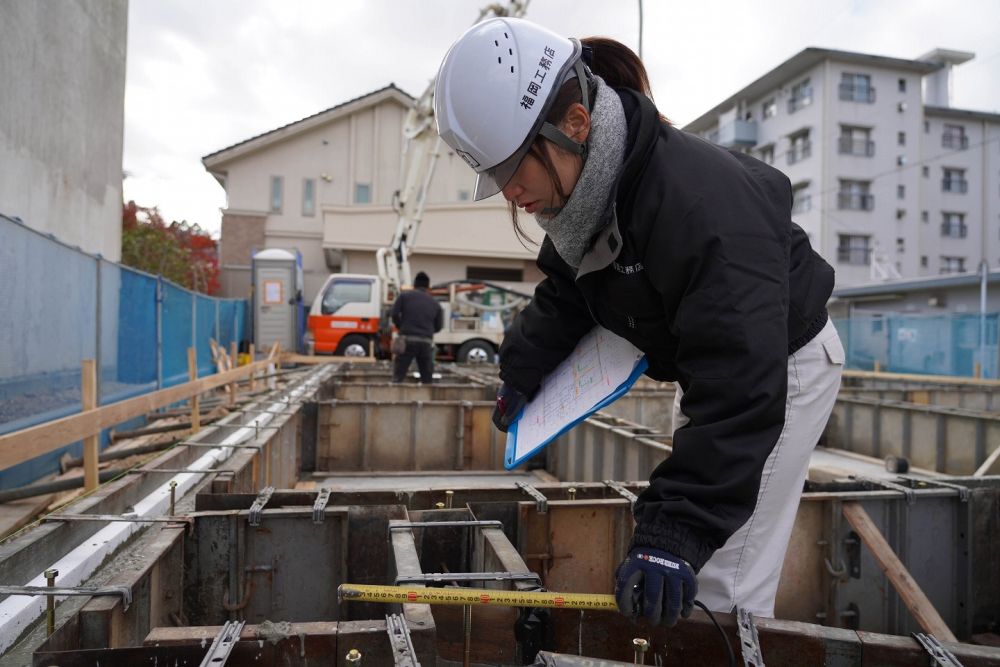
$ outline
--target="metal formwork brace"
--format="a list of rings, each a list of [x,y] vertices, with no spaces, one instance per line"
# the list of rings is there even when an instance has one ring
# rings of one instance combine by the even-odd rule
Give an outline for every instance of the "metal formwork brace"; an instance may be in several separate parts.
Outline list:
[[[533,486],[523,481],[517,481],[516,486],[521,489],[536,501],[536,510],[538,514],[547,514],[547,498]]]
[[[250,508],[249,513],[249,525],[255,527],[261,525],[262,516],[264,507],[269,501],[275,490],[274,486],[269,486],[262,489],[257,496]]]
[[[752,614],[744,608],[737,606],[737,622],[743,660],[745,666],[750,667],[764,667],[765,664],[762,655],[759,643],[758,633],[753,621]]]
[[[100,587],[92,586],[70,587],[26,586],[8,586],[0,585],[0,595],[38,596],[43,595],[66,596],[88,596],[88,597],[113,595],[122,597],[123,605],[123,611],[127,611],[132,602],[132,589],[127,586],[116,586]]]
[[[330,498],[331,489],[323,487],[318,494],[312,508],[312,519],[315,524],[323,523],[325,516],[325,510]]]
[[[899,492],[903,494],[907,505],[913,504],[916,499],[916,494],[913,489],[890,481],[872,478],[856,475],[850,475],[849,478],[856,481],[867,483],[887,489]]]
[[[398,614],[386,615],[387,632],[393,653],[394,664],[398,667],[420,667],[407,623],[402,615]]]
[[[425,573],[409,575],[401,575],[396,578],[395,585],[408,584],[422,584],[460,582],[497,581],[531,581],[541,587],[542,583],[539,575],[531,572],[523,573],[501,572],[470,572],[462,573],[456,572],[454,573]]]
[[[916,483],[956,490],[958,492],[960,501],[964,503],[969,500],[971,493],[968,487],[941,481],[937,479],[925,478],[915,476],[899,474],[898,477],[915,482]]]
[[[410,522],[394,524],[389,524],[389,531],[400,530],[406,530],[416,528],[441,527],[462,527],[503,528],[502,522],[495,520],[483,520],[481,521],[469,520],[463,521],[418,522]]]
[[[638,499],[638,496],[627,489],[624,486],[621,482],[610,480],[604,480],[604,484],[628,500],[633,508],[635,503]]]
[[[944,667],[962,667],[962,663],[932,635],[928,634],[915,632],[911,634],[921,645],[924,649],[931,657],[935,666]]]
[[[220,667],[225,665],[239,640],[245,621],[227,621],[216,637],[199,667]]]

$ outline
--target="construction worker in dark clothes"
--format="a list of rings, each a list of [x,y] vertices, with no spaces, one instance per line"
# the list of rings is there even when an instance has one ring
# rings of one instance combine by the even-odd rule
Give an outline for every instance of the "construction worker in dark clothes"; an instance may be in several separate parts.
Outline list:
[[[400,294],[395,301],[391,313],[391,319],[405,342],[405,349],[395,357],[393,371],[393,382],[402,382],[408,370],[412,360],[416,359],[422,383],[427,384],[432,383],[434,351],[433,334],[443,328],[443,312],[441,306],[427,291],[431,283],[426,273],[419,272],[414,279],[414,289]]]

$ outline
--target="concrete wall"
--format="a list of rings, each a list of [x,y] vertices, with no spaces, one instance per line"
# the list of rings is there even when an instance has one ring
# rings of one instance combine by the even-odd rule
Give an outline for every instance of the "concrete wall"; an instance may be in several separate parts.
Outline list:
[[[20,218],[29,226],[116,262],[121,257],[122,159],[127,18],[127,0],[65,0],[58,2],[29,2],[0,0],[0,88],[3,98],[0,116],[0,163],[3,173],[0,183],[0,211]]]

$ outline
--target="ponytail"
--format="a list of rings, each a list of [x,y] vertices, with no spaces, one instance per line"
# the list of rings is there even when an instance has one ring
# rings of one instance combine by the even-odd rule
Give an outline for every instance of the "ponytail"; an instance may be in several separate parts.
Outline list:
[[[583,46],[589,48],[591,55],[588,64],[592,72],[598,75],[612,88],[628,88],[642,93],[647,97],[652,99],[648,76],[644,65],[638,56],[627,46],[615,40],[604,37],[588,37],[580,40]]]

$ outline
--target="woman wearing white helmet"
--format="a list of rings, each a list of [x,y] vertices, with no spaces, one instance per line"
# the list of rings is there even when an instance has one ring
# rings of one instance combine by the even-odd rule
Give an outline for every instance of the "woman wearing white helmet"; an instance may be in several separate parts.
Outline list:
[[[833,269],[811,249],[806,234],[791,221],[791,189],[788,179],[774,168],[672,128],[651,102],[644,65],[627,47],[609,39],[568,40],[523,19],[490,19],[471,28],[449,50],[438,74],[435,105],[440,136],[477,172],[476,200],[502,192],[510,204],[517,234],[517,208],[533,215],[546,234],[537,261],[546,278],[537,286],[532,304],[517,317],[501,348],[500,375],[503,383],[493,421],[505,431],[548,372],[554,369],[597,322],[627,339],[646,353],[651,378],[677,382],[672,455],[654,469],[633,510],[636,524],[629,552],[617,570],[615,592],[621,612],[670,625],[689,612],[696,595],[713,610],[729,611],[737,605],[761,616],[773,616],[775,593],[810,456],[830,414],[839,385],[844,353],[825,307],[833,286]]]

